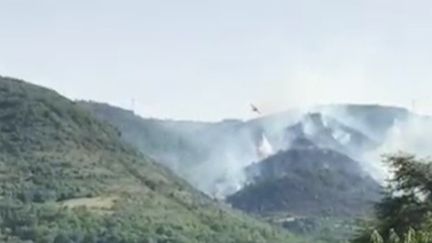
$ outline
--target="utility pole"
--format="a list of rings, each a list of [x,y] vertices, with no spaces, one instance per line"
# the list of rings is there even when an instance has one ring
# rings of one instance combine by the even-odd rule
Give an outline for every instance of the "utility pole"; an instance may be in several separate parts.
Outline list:
[[[134,115],[135,112],[135,100],[133,97],[131,100],[131,110]]]
[[[412,101],[412,113],[415,113],[416,107],[416,101],[414,98]]]

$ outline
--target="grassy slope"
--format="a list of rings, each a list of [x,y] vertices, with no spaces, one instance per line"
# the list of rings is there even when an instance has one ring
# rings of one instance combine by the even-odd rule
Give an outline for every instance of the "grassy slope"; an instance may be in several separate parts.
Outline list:
[[[279,231],[237,212],[218,205],[195,190],[166,170],[120,141],[118,132],[113,128],[94,119],[74,103],[52,91],[19,81],[0,77],[0,242],[23,242],[27,240],[35,242],[189,242],[297,242],[297,240]]]

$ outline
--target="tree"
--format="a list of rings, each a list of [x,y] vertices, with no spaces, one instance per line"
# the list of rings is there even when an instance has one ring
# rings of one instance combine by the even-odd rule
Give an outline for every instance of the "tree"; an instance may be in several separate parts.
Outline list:
[[[54,243],[73,243],[73,242],[66,234],[62,233],[61,233],[57,235],[54,240]]]
[[[395,229],[391,229],[389,235],[389,243],[399,243],[401,242],[400,238],[394,230]]]
[[[422,159],[416,159],[415,156],[407,154],[398,154],[385,157],[385,162],[390,168],[393,174],[392,178],[389,181],[384,193],[384,198],[376,206],[376,218],[372,224],[362,230],[360,235],[353,241],[363,243],[371,241],[371,228],[376,230],[372,234],[376,239],[371,242],[376,242],[377,233],[389,242],[401,242],[397,234],[405,236],[404,243],[418,242],[413,238],[432,228],[424,225],[432,218],[432,162]]]
[[[370,242],[373,243],[384,243],[384,241],[380,234],[379,235],[378,231],[374,230],[372,234],[371,233]]]

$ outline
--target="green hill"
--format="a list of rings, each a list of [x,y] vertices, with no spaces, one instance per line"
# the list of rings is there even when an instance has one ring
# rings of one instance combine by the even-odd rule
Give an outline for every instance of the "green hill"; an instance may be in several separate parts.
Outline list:
[[[78,104],[101,120],[105,121],[119,129],[122,139],[147,155],[153,158],[202,191],[209,195],[220,197],[234,192],[241,183],[243,171],[241,164],[256,160],[256,141],[261,138],[259,129],[247,127],[244,122],[236,120],[226,120],[219,122],[206,122],[165,120],[146,118],[141,117],[131,111],[101,103],[83,101]]]
[[[162,167],[122,142],[116,129],[95,119],[76,104],[53,91],[13,79],[0,77],[0,242],[81,242],[85,243],[122,242],[201,242],[299,242],[285,233],[214,202]]]
[[[200,122],[176,121],[145,118],[138,116],[131,111],[101,103],[79,101],[79,105],[90,112],[99,119],[105,121],[119,129],[122,133],[121,137],[126,142],[128,142],[146,154],[156,159],[172,169],[176,169],[176,172],[187,178],[189,170],[182,170],[183,167],[192,167],[198,163],[206,160],[213,147],[195,139],[199,136],[201,138],[207,134],[209,129],[214,129],[214,124],[210,123]]]

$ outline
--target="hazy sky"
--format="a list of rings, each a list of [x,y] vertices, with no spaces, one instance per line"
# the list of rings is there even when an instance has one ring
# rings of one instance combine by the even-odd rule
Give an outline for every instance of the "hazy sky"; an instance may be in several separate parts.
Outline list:
[[[408,107],[415,98],[417,111],[432,114],[432,2],[410,0],[340,0],[336,1],[308,0],[206,0],[135,0],[103,0],[99,1],[81,0],[68,1],[54,0],[0,0],[0,74],[17,77],[52,88],[71,98],[98,100],[130,108],[132,99],[136,100],[136,111],[145,116],[168,117],[179,119],[217,120],[226,117],[252,117],[248,103],[254,102],[267,112],[305,105],[340,102],[393,104]]]

